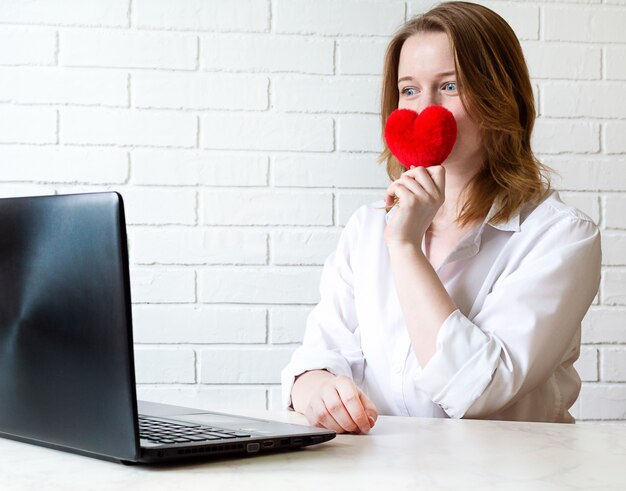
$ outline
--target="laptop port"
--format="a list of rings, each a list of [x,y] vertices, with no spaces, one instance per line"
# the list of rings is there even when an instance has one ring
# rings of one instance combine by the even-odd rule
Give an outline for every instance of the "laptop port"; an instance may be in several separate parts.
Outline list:
[[[247,452],[250,453],[255,453],[259,451],[260,449],[260,444],[258,443],[248,443],[246,447]]]
[[[264,441],[263,444],[263,448],[273,448],[275,446],[275,442],[273,441]]]

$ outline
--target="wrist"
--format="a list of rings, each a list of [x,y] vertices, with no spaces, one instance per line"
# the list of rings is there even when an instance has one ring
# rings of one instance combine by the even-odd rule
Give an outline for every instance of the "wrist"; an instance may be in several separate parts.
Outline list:
[[[387,243],[387,247],[390,255],[401,255],[412,254],[423,255],[421,247],[416,244],[412,242],[397,242],[393,242]]]
[[[326,381],[335,377],[336,376],[324,369],[314,369],[303,373],[296,377],[291,391],[292,405],[295,411],[304,414],[308,405],[310,399],[313,394]]]

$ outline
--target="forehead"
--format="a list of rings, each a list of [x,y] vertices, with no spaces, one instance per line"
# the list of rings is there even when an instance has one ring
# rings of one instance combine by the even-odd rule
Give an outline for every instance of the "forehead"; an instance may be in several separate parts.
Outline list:
[[[425,32],[410,36],[404,43],[401,49],[398,70],[399,79],[404,76],[428,75],[450,71],[454,71],[454,59],[452,47],[447,35],[442,32]]]

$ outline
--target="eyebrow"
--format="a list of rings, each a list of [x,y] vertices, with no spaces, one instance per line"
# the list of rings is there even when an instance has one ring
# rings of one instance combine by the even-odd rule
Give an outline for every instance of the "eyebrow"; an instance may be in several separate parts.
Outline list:
[[[456,72],[454,71],[445,71],[447,72],[442,72],[435,75],[436,77],[440,77],[452,75],[455,75]],[[408,80],[414,80],[413,77],[409,76],[406,76],[399,79],[398,80],[398,84],[403,81]]]

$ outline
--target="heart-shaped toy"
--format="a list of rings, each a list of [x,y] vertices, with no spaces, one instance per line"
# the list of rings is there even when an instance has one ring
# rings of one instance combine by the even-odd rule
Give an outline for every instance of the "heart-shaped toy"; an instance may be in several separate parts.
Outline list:
[[[457,127],[455,119],[452,113],[441,106],[429,106],[419,113],[409,109],[395,109],[387,119],[385,130],[385,139],[392,154],[408,169],[412,166],[421,166],[425,167],[441,164],[448,157],[455,143],[457,134]]]

